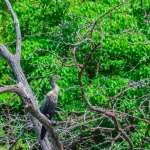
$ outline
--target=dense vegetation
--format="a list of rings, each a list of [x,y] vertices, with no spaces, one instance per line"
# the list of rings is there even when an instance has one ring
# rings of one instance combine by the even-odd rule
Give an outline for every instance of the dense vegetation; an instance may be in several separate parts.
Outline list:
[[[39,108],[45,95],[51,88],[49,85],[49,79],[53,74],[57,74],[65,78],[57,83],[61,88],[58,107],[55,117],[58,121],[57,130],[60,139],[64,144],[66,149],[90,149],[94,150],[103,149],[128,149],[129,144],[120,133],[115,130],[115,125],[112,118],[104,114],[99,114],[91,111],[83,99],[83,95],[79,81],[79,71],[82,69],[95,45],[99,43],[91,57],[82,75],[82,79],[87,98],[92,105],[114,113],[119,123],[119,127],[125,131],[133,143],[135,149],[142,148],[146,150],[150,149],[150,127],[149,116],[150,104],[149,100],[150,80],[149,78],[150,74],[150,15],[149,4],[148,0],[135,1],[111,0],[74,0],[70,1],[56,0],[19,0],[21,1],[10,0],[12,6],[18,17],[21,29],[22,37],[22,44],[21,65],[28,81],[39,102]],[[29,121],[28,116],[25,112],[23,105],[19,97],[15,94],[0,94],[0,122],[2,129],[0,126],[0,149],[8,147],[13,143],[13,139],[17,138],[24,126],[24,123]],[[1,32],[0,42],[7,46],[14,54],[16,43],[15,39],[16,37],[13,22],[9,12],[6,7],[4,2],[0,1],[0,34]],[[30,127],[22,136],[16,145],[15,149],[40,149],[37,140],[31,124]],[[10,68],[5,60],[0,55],[0,85],[3,86],[15,83],[15,78]]]

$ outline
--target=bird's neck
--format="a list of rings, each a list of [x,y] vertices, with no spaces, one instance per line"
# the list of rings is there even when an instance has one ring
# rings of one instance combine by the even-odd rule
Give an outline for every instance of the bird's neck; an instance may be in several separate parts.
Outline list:
[[[54,91],[58,94],[60,89],[58,85],[55,83],[52,84],[54,85],[51,85]]]

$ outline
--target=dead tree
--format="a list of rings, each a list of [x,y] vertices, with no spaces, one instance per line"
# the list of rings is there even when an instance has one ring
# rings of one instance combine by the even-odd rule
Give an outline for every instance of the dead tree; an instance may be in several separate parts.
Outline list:
[[[25,108],[26,112],[30,114],[30,118],[34,126],[34,129],[37,135],[40,145],[43,150],[47,150],[54,149],[59,150],[63,149],[63,147],[57,135],[56,134],[55,130],[49,121],[44,115],[40,113],[40,111],[38,107],[37,99],[33,94],[33,93],[23,72],[20,64],[21,50],[21,33],[19,24],[18,19],[10,4],[9,0],[4,0],[7,7],[10,12],[11,15],[14,23],[14,26],[16,34],[16,52],[17,53],[13,54],[2,44],[0,44],[0,55],[7,61],[11,68],[16,78],[17,83],[16,85],[12,85],[6,86],[0,88],[0,94],[10,92],[14,92],[18,94],[22,100]],[[49,133],[51,137],[51,145],[47,137],[45,140],[40,140],[41,123],[43,124]]]

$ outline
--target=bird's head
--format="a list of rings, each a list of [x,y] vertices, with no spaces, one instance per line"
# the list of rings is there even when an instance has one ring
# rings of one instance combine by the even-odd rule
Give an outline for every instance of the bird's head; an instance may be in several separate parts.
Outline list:
[[[51,77],[50,80],[50,85],[53,87],[57,80],[62,79],[60,78],[64,78],[58,75],[55,75]]]
[[[62,78],[64,78],[58,75],[55,75],[50,78],[56,81]]]

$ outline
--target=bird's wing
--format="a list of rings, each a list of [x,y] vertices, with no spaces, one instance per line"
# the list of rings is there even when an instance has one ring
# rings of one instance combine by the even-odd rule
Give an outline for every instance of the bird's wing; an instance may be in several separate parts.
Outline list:
[[[57,102],[58,97],[52,93],[48,93],[44,99],[41,107],[41,113],[45,114],[46,116],[46,114],[50,115],[50,119],[52,117],[54,113],[56,108]]]
[[[47,104],[48,100],[47,97],[48,99],[47,94],[42,103],[41,109],[40,107],[41,113],[43,113],[44,114],[47,109]]]

